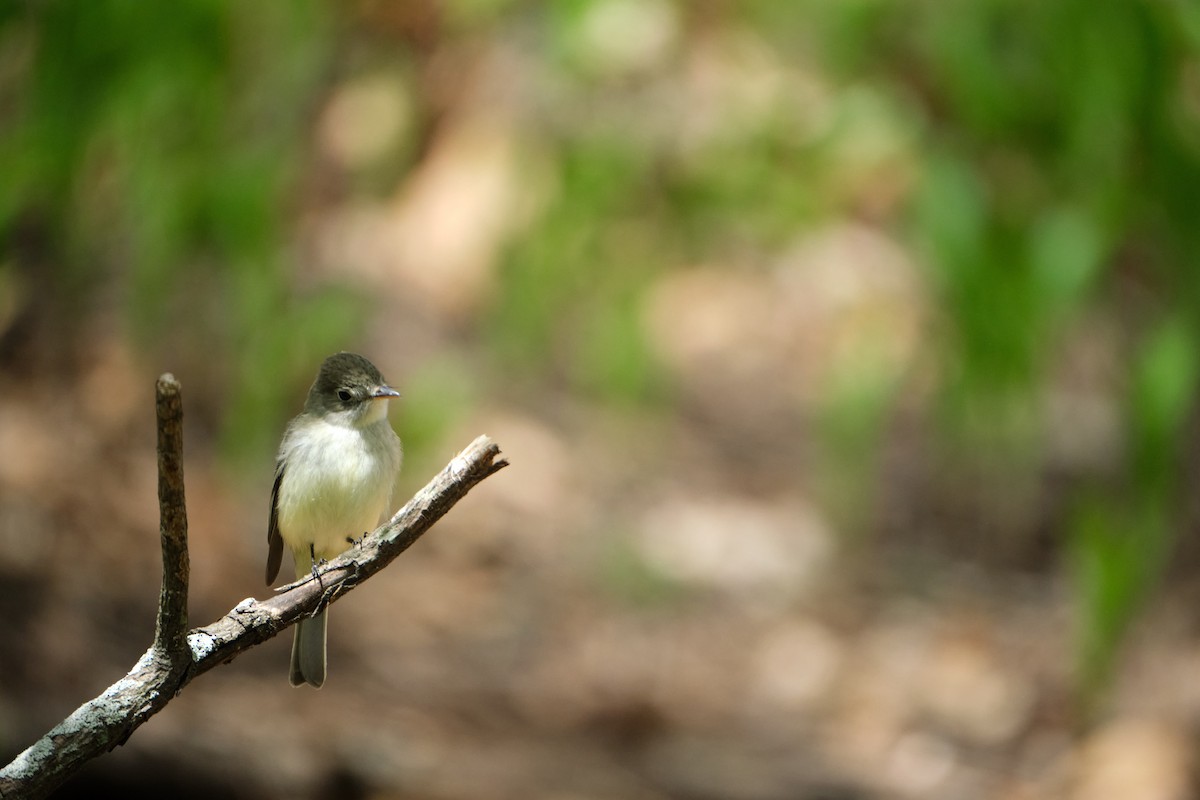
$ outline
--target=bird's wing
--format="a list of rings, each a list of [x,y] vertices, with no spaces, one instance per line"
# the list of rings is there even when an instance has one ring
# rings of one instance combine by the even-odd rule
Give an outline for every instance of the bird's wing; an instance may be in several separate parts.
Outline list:
[[[271,585],[278,575],[281,565],[283,550],[283,542],[278,525],[278,499],[280,487],[284,472],[284,462],[281,458],[277,464],[270,502],[270,512],[267,537],[269,551],[266,567],[266,585]]]

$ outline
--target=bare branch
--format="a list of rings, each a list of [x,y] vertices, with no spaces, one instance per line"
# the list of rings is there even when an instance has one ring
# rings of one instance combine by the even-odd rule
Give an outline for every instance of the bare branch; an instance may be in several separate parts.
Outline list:
[[[163,575],[154,645],[169,654],[181,654],[185,648],[188,618],[189,559],[187,541],[187,519],[184,488],[182,448],[182,402],[180,384],[168,373],[160,377],[156,385],[156,403],[158,439],[158,489],[160,512],[160,533],[163,562]]]
[[[481,435],[454,459],[386,524],[318,571],[317,577],[306,577],[264,602],[248,597],[217,621],[181,635],[186,628],[188,564],[182,473],[179,384],[166,374],[158,382],[159,484],[164,573],[155,642],[127,675],[71,715],[0,770],[0,798],[43,798],[89,760],[124,743],[136,728],[160,710],[194,678],[279,633],[299,619],[336,600],[359,583],[382,569],[410,546],[475,485],[507,465],[494,441]]]

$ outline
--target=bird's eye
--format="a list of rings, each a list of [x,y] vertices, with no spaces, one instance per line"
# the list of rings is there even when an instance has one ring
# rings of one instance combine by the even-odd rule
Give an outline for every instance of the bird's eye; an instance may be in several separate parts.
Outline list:
[[[349,402],[352,397],[351,392],[345,389],[339,389],[337,392],[337,396],[341,402]]]

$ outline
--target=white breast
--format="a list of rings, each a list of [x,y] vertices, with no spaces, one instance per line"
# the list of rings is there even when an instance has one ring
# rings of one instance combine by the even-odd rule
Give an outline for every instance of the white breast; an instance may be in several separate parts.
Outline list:
[[[399,440],[386,421],[383,413],[378,422],[361,428],[317,421],[289,433],[280,447],[285,466],[278,499],[278,518],[280,534],[296,556],[298,573],[304,572],[311,546],[317,558],[332,558],[347,549],[350,538],[356,539],[374,528],[388,507],[401,456]],[[385,407],[386,401],[373,404]]]

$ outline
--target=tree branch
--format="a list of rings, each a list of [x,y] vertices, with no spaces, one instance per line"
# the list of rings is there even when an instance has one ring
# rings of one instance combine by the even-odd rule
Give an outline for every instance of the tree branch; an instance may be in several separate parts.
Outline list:
[[[181,654],[186,647],[189,564],[187,540],[187,521],[183,473],[182,444],[182,410],[181,387],[173,376],[168,373],[160,377],[156,385],[158,488],[160,515],[160,534],[163,562],[163,575],[154,645],[168,654]]]
[[[162,708],[197,676],[282,632],[294,622],[335,601],[360,582],[375,574],[408,548],[474,486],[507,465],[497,445],[487,436],[479,436],[384,525],[312,575],[283,588],[280,593],[264,602],[248,597],[214,623],[186,632],[188,563],[181,451],[181,403],[179,385],[171,375],[163,375],[157,385],[157,410],[159,439],[159,489],[164,575],[154,642],[126,676],[89,701],[0,770],[0,798],[43,798],[89,760],[126,742],[133,731]]]

